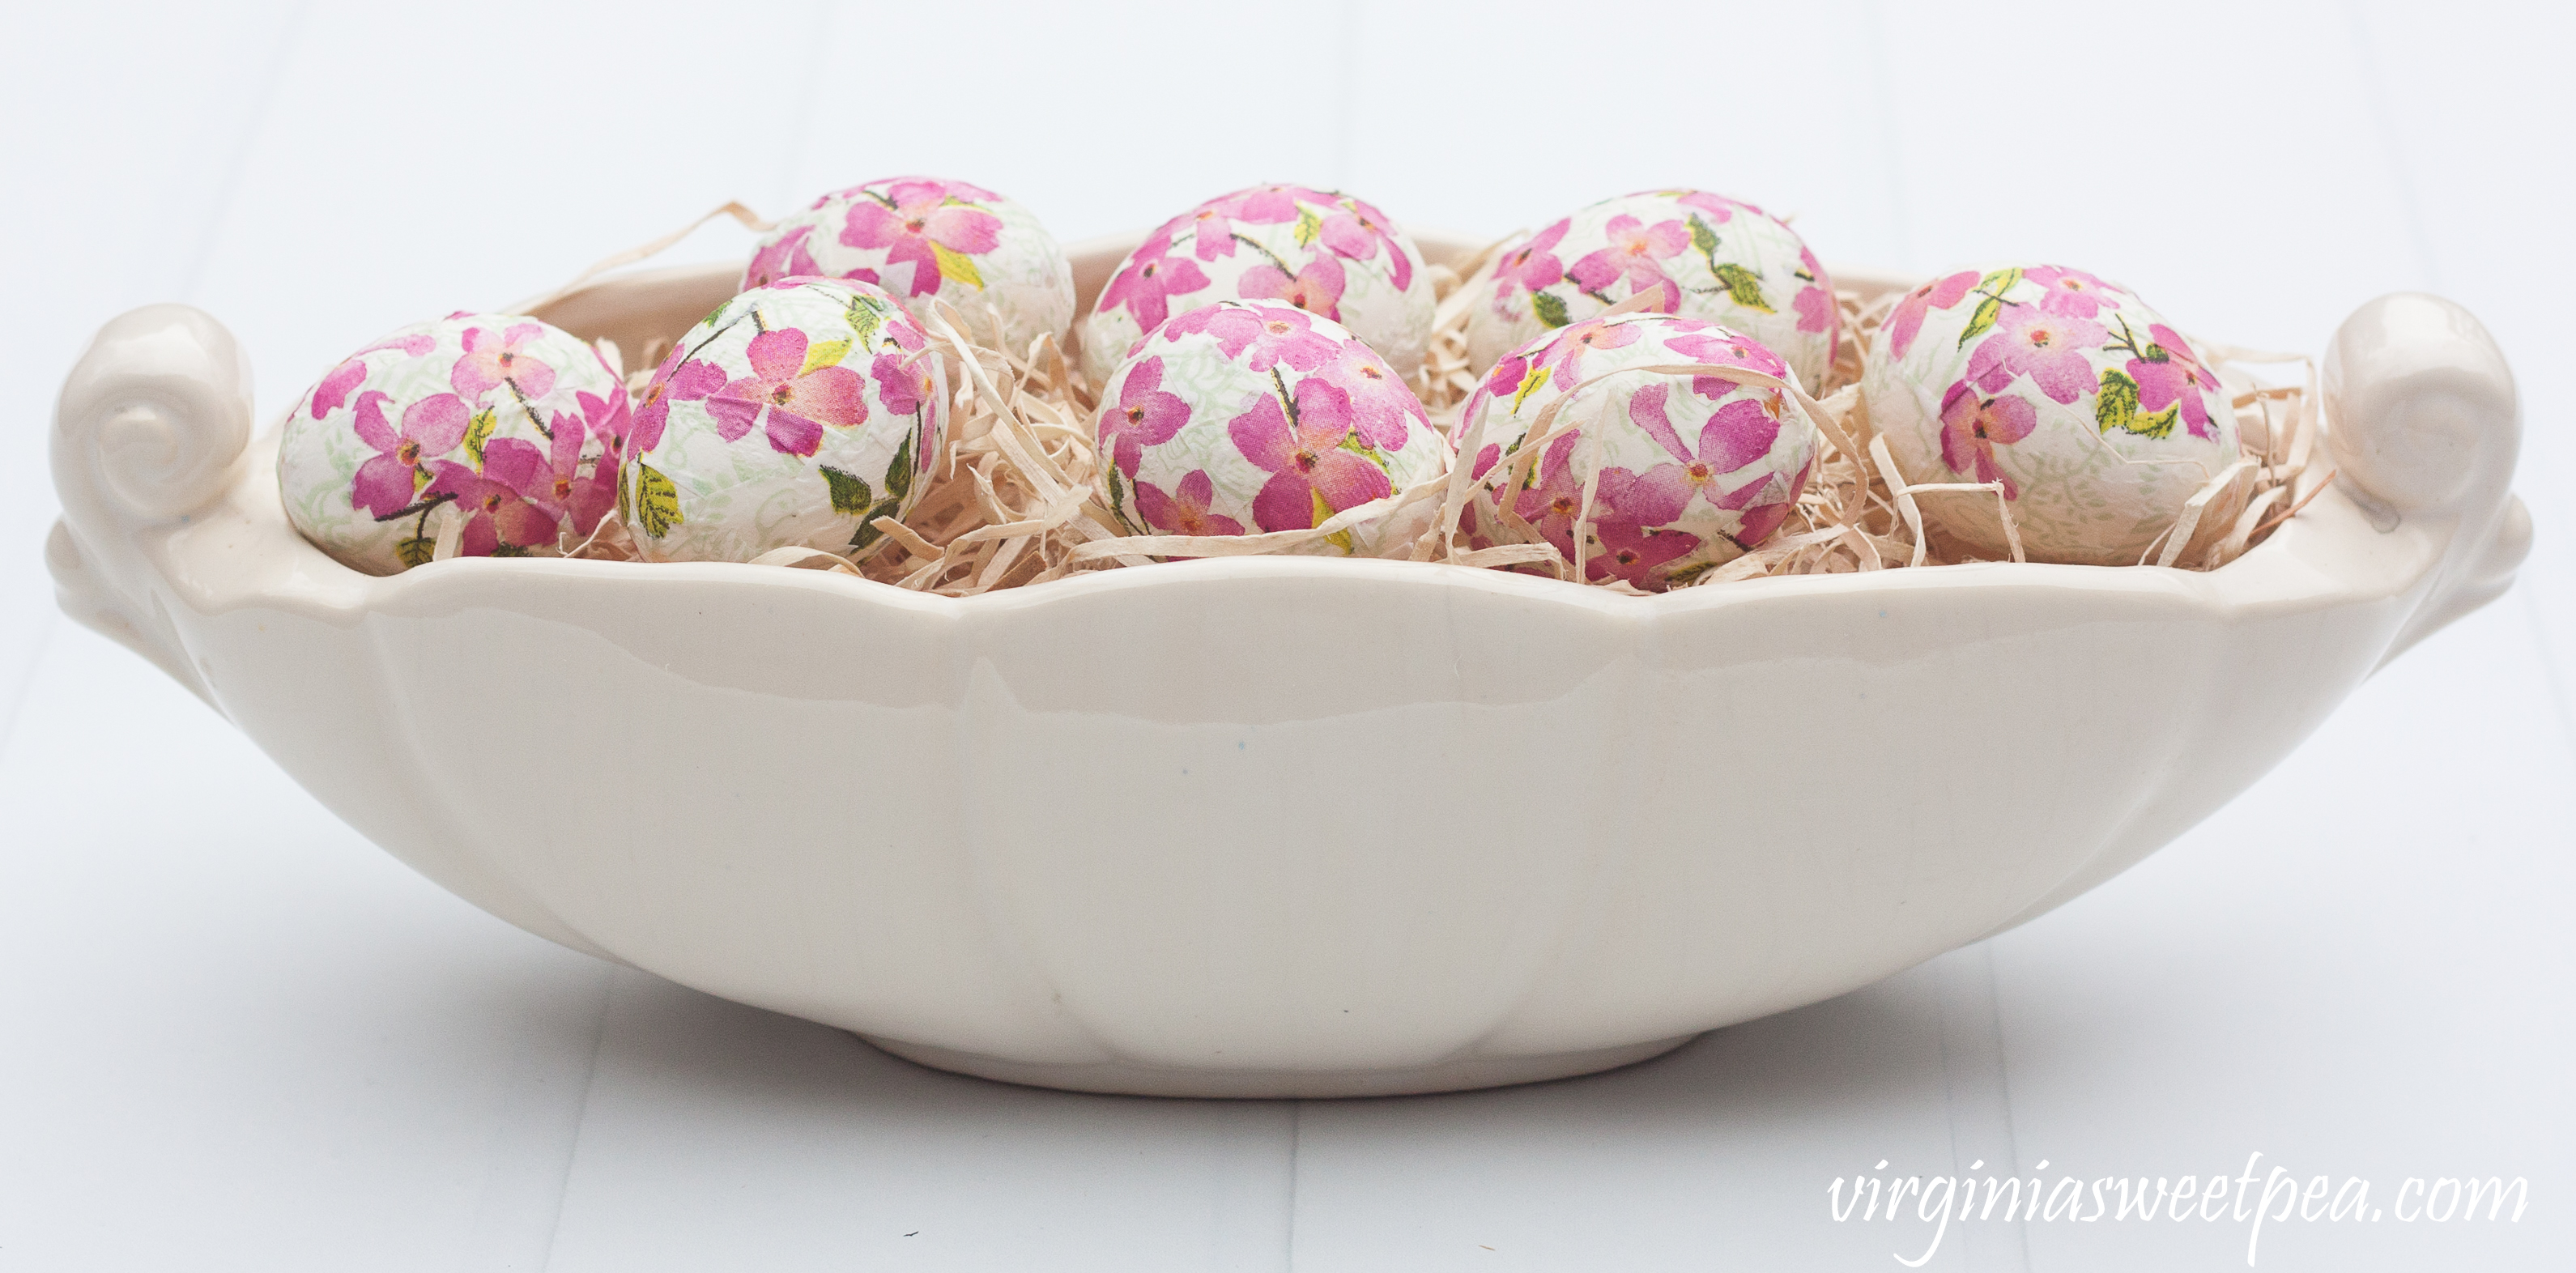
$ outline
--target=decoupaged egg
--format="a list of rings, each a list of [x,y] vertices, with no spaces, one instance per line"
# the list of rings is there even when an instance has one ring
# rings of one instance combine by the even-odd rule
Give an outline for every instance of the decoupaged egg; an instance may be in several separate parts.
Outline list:
[[[1763,343],[1795,370],[1804,389],[1819,387],[1839,347],[1839,322],[1831,280],[1796,231],[1752,205],[1701,190],[1664,190],[1609,199],[1579,210],[1505,250],[1494,267],[1491,296],[1469,314],[1469,345],[1472,364],[1487,369],[1507,352],[1544,334],[1590,317],[1640,292],[1653,292],[1652,309],[1721,324]]]
[[[935,296],[958,309],[972,338],[1024,355],[1041,335],[1062,339],[1074,316],[1076,298],[1070,266],[1059,244],[1027,208],[995,192],[961,181],[914,176],[868,182],[822,196],[804,211],[783,218],[765,234],[745,270],[742,288],[748,291],[791,277],[840,277],[879,286],[927,324],[928,312],[915,308]],[[987,313],[987,305],[1002,319],[997,334]]]
[[[1275,183],[1246,189],[1208,201],[1164,223],[1123,260],[1096,300],[1081,339],[1085,376],[1096,386],[1124,361],[1137,341],[1173,315],[1220,300],[1282,300],[1336,323],[1375,350],[1398,375],[1410,381],[1427,353],[1436,303],[1422,256],[1410,237],[1374,206],[1338,192]]]
[[[840,553],[873,547],[883,535],[872,519],[903,516],[916,502],[946,432],[948,398],[944,367],[920,326],[880,288],[851,280],[791,278],[738,294],[683,337],[636,400],[631,446],[620,498],[640,553],[645,559],[746,561],[779,547],[800,546]]]
[[[1416,396],[1384,358],[1340,325],[1280,301],[1227,301],[1194,309],[1162,323],[1106,381],[1096,429],[1101,461],[1097,495],[1129,531],[1145,535],[1228,536],[1314,528],[1339,513],[1444,474],[1449,450]],[[1316,553],[1378,555],[1403,535],[1387,519],[1374,519],[1304,549]]]
[[[2230,397],[2195,348],[2132,293],[2074,268],[2036,265],[1955,273],[1917,288],[1898,303],[1873,338],[1871,365],[1862,386],[1872,424],[1884,436],[1908,483],[2001,482],[2027,556],[2037,561],[2134,565],[2176,522],[2192,495],[2240,457]],[[1981,557],[2003,559],[2010,549],[1996,501],[1983,493],[1934,493],[1916,497],[1925,519]],[[2216,535],[2235,518],[2242,487],[2216,497],[2200,518],[2201,532]]]
[[[629,399],[619,377],[592,347],[567,332],[525,316],[461,313],[404,328],[346,358],[300,399],[282,430],[277,458],[280,492],[290,523],[310,541],[351,568],[384,576],[430,561],[447,523],[460,519],[455,552],[465,556],[554,555],[579,545],[615,502],[616,478],[628,425]]]
[[[1803,491],[1820,450],[1818,429],[1792,393],[1789,366],[1762,343],[1713,323],[1648,312],[1633,312],[1575,323],[1524,345],[1499,360],[1463,410],[1461,444],[1475,449],[1469,473],[1478,480],[1464,523],[1472,548],[1543,539],[1572,563],[1579,540],[1587,579],[1616,578],[1652,592],[1687,582],[1759,544],[1783,524]],[[1742,368],[1772,383],[1668,370],[1686,366]],[[1552,405],[1545,433],[1579,425],[1544,442],[1537,458],[1523,456]]]

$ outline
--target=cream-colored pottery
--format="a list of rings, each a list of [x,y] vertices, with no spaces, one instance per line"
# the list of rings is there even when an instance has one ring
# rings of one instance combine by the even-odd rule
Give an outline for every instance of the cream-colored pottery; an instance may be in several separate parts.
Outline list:
[[[2049,910],[2142,859],[2264,774],[2382,661],[2505,589],[2529,542],[2529,519],[2508,490],[2520,431],[2513,378],[2484,329],[2449,301],[2399,294],[2367,304],[2334,337],[2325,377],[2338,482],[2265,543],[2219,571],[1998,564],[1755,580],[1641,598],[1498,571],[1369,559],[1240,557],[1121,569],[961,601],[828,573],[736,564],[463,558],[376,578],[339,565],[288,527],[275,482],[275,428],[253,437],[247,360],[215,319],[176,304],[138,309],[103,328],[63,389],[51,449],[64,514],[46,548],[65,610],[141,652],[232,720],[351,825],[456,894],[538,935],[726,997],[842,1027],[922,1063],[1024,1083],[1155,1095],[1320,1096],[1445,1090],[1581,1074],[1649,1057],[1703,1031],[1834,996]],[[739,270],[722,265],[609,278],[542,310],[541,318],[634,349],[684,329],[731,293]],[[1857,730],[1924,744],[1863,780],[1823,758]],[[1071,249],[1086,306],[1134,238]],[[575,782],[558,763],[524,763],[531,736],[587,757]]]

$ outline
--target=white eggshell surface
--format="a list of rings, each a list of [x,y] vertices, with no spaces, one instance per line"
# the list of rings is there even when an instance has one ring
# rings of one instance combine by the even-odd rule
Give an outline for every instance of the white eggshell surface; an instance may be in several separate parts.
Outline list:
[[[820,276],[850,279],[879,286],[926,324],[926,301],[934,296],[959,310],[972,337],[1024,355],[1039,336],[1063,338],[1074,316],[1075,292],[1070,265],[1060,246],[1034,215],[1017,202],[971,183],[910,175],[873,181],[821,196],[809,208],[783,218],[764,236],[745,270],[743,289],[750,290],[790,277]],[[987,310],[1001,318],[997,334]]]
[[[2240,457],[2239,436],[2229,396],[2195,347],[2132,293],[2078,269],[2037,264],[1958,272],[1925,284],[1903,298],[1873,337],[1872,358],[1862,386],[1873,427],[1883,434],[1909,483],[2000,482],[2026,554],[2037,561],[2108,565],[2136,565],[2177,520],[2193,495]],[[1980,557],[1999,560],[2011,551],[1996,500],[1985,492],[1924,494],[1916,498],[1926,520]],[[2201,529],[2212,534],[2234,519],[2242,483],[2215,498],[2202,514]]]
[[[1102,461],[1098,495],[1132,533],[1154,535],[1240,535],[1313,528],[1341,511],[1390,495],[1445,473],[1449,450],[1417,398],[1383,358],[1340,326],[1286,303],[1229,301],[1189,311],[1162,324],[1106,382],[1097,428]],[[1385,546],[1386,524],[1376,519],[1307,548],[1314,553],[1375,555]]]
[[[579,544],[614,502],[620,454],[628,424],[628,396],[618,376],[587,343],[566,332],[525,316],[463,313],[402,328],[345,359],[304,395],[286,421],[278,450],[278,482],[289,520],[306,538],[347,566],[385,576],[429,561],[446,519],[465,518],[456,542],[458,555],[553,555]]]
[[[1791,514],[1819,455],[1818,431],[1795,396],[1777,387],[1656,368],[1712,365],[1740,368],[1787,383],[1788,365],[1758,341],[1715,324],[1647,311],[1581,321],[1522,346],[1499,361],[1463,410],[1461,445],[1474,451],[1470,474],[1480,479],[1514,460],[1527,444],[1568,424],[1580,426],[1553,438],[1508,495],[1521,525],[1507,524],[1495,487],[1480,485],[1465,522],[1472,548],[1543,538],[1571,563],[1580,545],[1588,580],[1621,579],[1651,592],[1688,581],[1769,538]]]
[[[945,434],[948,406],[945,368],[919,325],[882,289],[850,280],[795,278],[739,294],[690,331],[673,350],[636,402],[632,450],[620,496],[641,555],[651,560],[747,560],[780,547],[799,546],[840,553],[874,546],[883,533],[869,523],[879,516],[901,517],[914,506]]]
[[[1285,301],[1336,323],[1373,349],[1408,382],[1419,369],[1429,346],[1435,301],[1423,258],[1411,238],[1374,206],[1340,192],[1273,183],[1214,198],[1166,222],[1121,262],[1095,303],[1082,333],[1082,360],[1087,378],[1097,386],[1124,361],[1136,342],[1171,316],[1220,300]]]
[[[1506,249],[1496,263],[1489,297],[1469,314],[1470,358],[1480,371],[1531,339],[1598,314],[1640,292],[1653,293],[1652,309],[1720,324],[1753,338],[1787,361],[1805,389],[1820,386],[1838,348],[1840,333],[1831,280],[1796,231],[1753,205],[1702,190],[1667,190],[1628,195],[1587,206]]]

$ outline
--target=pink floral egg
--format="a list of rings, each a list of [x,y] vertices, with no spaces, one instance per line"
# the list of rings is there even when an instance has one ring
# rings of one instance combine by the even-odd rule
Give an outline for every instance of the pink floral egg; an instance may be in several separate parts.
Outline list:
[[[1839,347],[1839,322],[1831,280],[1797,233],[1753,205],[1699,190],[1664,190],[1605,200],[1575,212],[1505,250],[1495,265],[1490,299],[1470,313],[1469,339],[1472,364],[1484,369],[1521,344],[1601,312],[1641,291],[1654,294],[1653,309],[1725,325],[1761,342],[1787,361],[1805,389],[1820,385]]]
[[[1588,580],[1621,579],[1651,592],[1687,582],[1755,546],[1779,529],[1795,508],[1819,453],[1818,430],[1796,398],[1779,386],[1793,382],[1787,363],[1758,341],[1713,323],[1645,311],[1574,322],[1500,358],[1462,412],[1461,446],[1474,452],[1470,474],[1479,481],[1463,525],[1472,548],[1544,540],[1572,563],[1579,547]],[[1748,370],[1775,383],[1658,369],[1710,365]],[[1516,481],[1511,474],[1526,446],[1545,446]],[[1504,516],[1505,485],[1513,517]]]
[[[1227,301],[1191,310],[1160,324],[1106,380],[1096,428],[1101,457],[1098,497],[1132,534],[1226,536],[1309,529],[1344,511],[1444,474],[1449,450],[1416,396],[1379,354],[1336,323],[1280,301]],[[1404,536],[1395,523],[1380,517],[1318,542],[1308,552],[1376,556]]]
[[[1374,206],[1338,192],[1277,183],[1242,190],[1206,202],[1164,223],[1124,259],[1096,300],[1082,336],[1084,369],[1091,384],[1101,385],[1139,340],[1174,314],[1223,300],[1279,300],[1332,321],[1377,351],[1398,375],[1410,381],[1427,353],[1434,313],[1434,296],[1422,256],[1410,237]]]
[[[1910,483],[1999,482],[2027,555],[2035,560],[2110,565],[2136,564],[2176,521],[2190,497],[2240,456],[2231,398],[2195,347],[2130,292],[2082,271],[2054,265],[1958,272],[1925,284],[1903,297],[1874,336],[1871,365],[1862,386],[1871,419]],[[1918,495],[1925,519],[1979,557],[2003,560],[2010,550],[1994,497],[1972,492]],[[2233,518],[2239,496],[2222,496],[2203,512],[2202,525],[2214,533]]]
[[[801,546],[841,553],[872,548],[883,538],[873,519],[904,516],[917,501],[946,432],[949,405],[944,365],[921,328],[883,289],[847,279],[789,278],[737,295],[684,336],[636,400],[630,452],[620,496],[641,555],[651,560],[748,560],[780,547]]]
[[[877,285],[927,323],[929,312],[916,308],[934,296],[959,310],[972,337],[1024,355],[1040,336],[1064,337],[1077,304],[1069,262],[1058,243],[1028,209],[1010,199],[967,182],[912,176],[876,180],[824,195],[803,211],[783,218],[764,236],[744,271],[743,290],[759,288],[789,277],[836,277]],[[1001,326],[996,334],[989,314],[998,314]]]
[[[301,398],[282,429],[278,457],[278,483],[289,521],[310,541],[353,569],[386,576],[430,561],[447,524],[461,519],[455,550],[465,556],[555,555],[579,545],[616,501],[616,476],[628,429],[629,400],[620,378],[589,344],[566,332],[525,316],[460,313],[401,329],[347,357]]]

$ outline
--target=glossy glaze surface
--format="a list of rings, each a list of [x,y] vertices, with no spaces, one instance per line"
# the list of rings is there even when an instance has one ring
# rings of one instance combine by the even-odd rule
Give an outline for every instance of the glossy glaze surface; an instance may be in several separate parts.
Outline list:
[[[2134,863],[2258,778],[2384,658],[2504,588],[2530,527],[2507,489],[2520,429],[2512,378],[2474,318],[2439,299],[2401,294],[2367,305],[2336,334],[2327,374],[2340,481],[2266,544],[2217,573],[2010,564],[1751,582],[1640,599],[1493,572],[1395,562],[1286,558],[1174,563],[957,601],[814,572],[719,564],[450,560],[382,579],[344,569],[294,535],[279,510],[268,440],[251,441],[243,357],[212,318],[180,306],[141,309],[103,330],[63,391],[52,448],[65,514],[47,547],[65,609],[136,648],[218,707],[355,828],[456,893],[534,933],[728,997],[853,1029],[930,1062],[1025,1082],[1172,1094],[1313,1095],[1478,1086],[1619,1065],[1696,1032],[1829,997],[2050,909]],[[599,283],[545,315],[584,335],[686,327],[726,272],[679,270]],[[613,741],[626,781],[573,790],[543,773],[487,764],[493,703]],[[1907,761],[1855,776],[1831,757],[1865,731],[1918,741]],[[1128,245],[1071,249],[1086,294]]]

